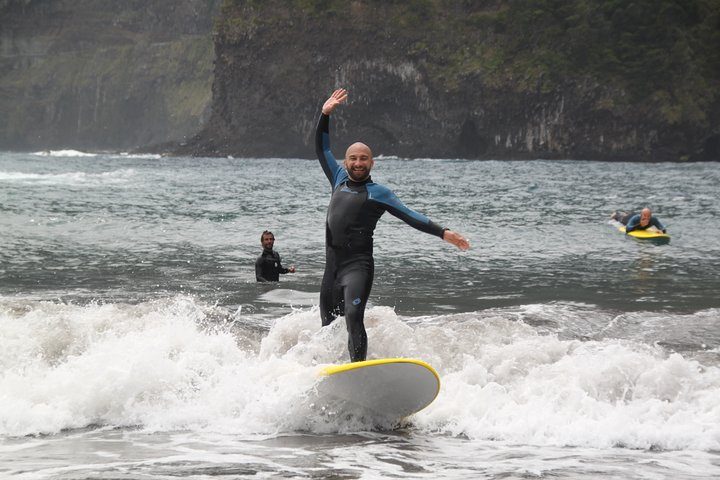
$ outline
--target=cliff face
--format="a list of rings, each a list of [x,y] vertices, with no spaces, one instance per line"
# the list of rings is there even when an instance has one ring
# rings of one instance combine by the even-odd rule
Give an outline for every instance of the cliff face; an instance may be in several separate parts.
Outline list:
[[[333,117],[332,130],[337,155],[350,142],[362,140],[380,154],[414,157],[504,158],[563,158],[656,161],[720,160],[720,57],[713,45],[720,45],[720,3],[715,0],[688,1],[682,8],[669,1],[634,1],[630,7],[607,2],[536,0],[532,2],[459,2],[428,0],[401,2],[320,0],[246,1],[226,1],[218,21],[215,44],[216,59],[212,115],[205,129],[180,149],[182,153],[248,156],[314,156],[312,136],[320,105],[334,88],[343,87],[350,91],[350,103]]]
[[[213,67],[212,20],[218,9],[219,0],[162,0],[150,2],[135,0],[0,0],[0,149],[84,148],[89,149],[123,149],[162,142],[177,141],[200,130],[209,116]]]

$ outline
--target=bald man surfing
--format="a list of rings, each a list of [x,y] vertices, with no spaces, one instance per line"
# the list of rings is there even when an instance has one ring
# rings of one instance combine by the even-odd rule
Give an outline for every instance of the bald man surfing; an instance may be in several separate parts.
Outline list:
[[[626,234],[638,230],[645,230],[651,227],[654,227],[663,233],[666,233],[666,228],[656,217],[652,215],[650,208],[646,207],[642,209],[640,214],[621,212],[617,211],[612,214],[611,218],[625,225],[626,225]]]
[[[371,288],[374,274],[373,243],[373,233],[379,219],[386,211],[418,230],[437,236],[464,251],[471,245],[462,235],[437,225],[428,218],[404,205],[390,189],[371,181],[370,172],[374,164],[371,148],[363,143],[357,142],[349,146],[346,152],[342,169],[330,150],[329,131],[329,115],[341,104],[347,100],[347,90],[337,89],[324,104],[316,131],[316,152],[323,170],[331,185],[332,194],[326,217],[326,264],[320,292],[320,308],[323,327],[327,326],[338,316],[345,315],[348,334],[348,346],[352,362],[365,360],[367,352],[367,337],[364,325],[364,312]]]

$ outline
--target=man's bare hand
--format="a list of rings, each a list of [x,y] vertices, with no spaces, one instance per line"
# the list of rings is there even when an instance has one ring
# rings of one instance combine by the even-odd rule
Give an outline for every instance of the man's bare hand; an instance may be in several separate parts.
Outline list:
[[[333,93],[324,104],[322,108],[322,113],[326,115],[330,115],[334,110],[338,106],[346,101],[348,95],[347,90],[343,89],[336,89]]]
[[[454,245],[461,250],[465,251],[470,248],[470,244],[468,240],[458,233],[454,232],[450,230],[446,230],[443,236],[443,240]]]

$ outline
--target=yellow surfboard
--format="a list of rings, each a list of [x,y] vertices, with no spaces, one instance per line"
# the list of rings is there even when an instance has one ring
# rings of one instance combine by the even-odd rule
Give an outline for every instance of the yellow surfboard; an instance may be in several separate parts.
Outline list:
[[[649,229],[643,230],[634,230],[627,234],[637,239],[661,241],[666,243],[670,241],[670,235],[657,230],[653,228]],[[627,228],[623,225],[620,226],[616,228],[620,231],[625,233]]]
[[[386,418],[402,419],[423,409],[433,402],[440,390],[440,378],[436,371],[428,364],[420,360],[405,358],[385,358],[325,367],[320,373],[321,380],[317,386],[320,401],[340,405],[342,409],[353,409],[371,413]]]

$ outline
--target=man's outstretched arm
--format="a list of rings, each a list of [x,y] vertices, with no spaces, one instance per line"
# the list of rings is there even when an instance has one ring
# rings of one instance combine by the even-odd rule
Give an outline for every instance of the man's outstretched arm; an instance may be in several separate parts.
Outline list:
[[[664,233],[666,233],[666,229],[664,225],[655,217],[653,217],[655,216],[651,217],[650,224],[656,228]]]
[[[279,273],[284,274],[290,273],[294,273],[295,271],[295,267],[291,265],[288,269],[282,266],[281,259],[280,255],[278,254],[276,258],[277,258],[278,268]]]
[[[629,233],[637,228],[640,224],[640,215],[635,215],[629,219],[626,225],[626,231],[625,229],[626,234]]]
[[[384,208],[394,216],[400,219],[412,227],[429,234],[437,236],[463,250],[469,249],[470,245],[467,239],[458,233],[442,227],[432,221],[424,215],[409,208],[390,190],[375,184],[368,188],[369,197],[373,200],[383,204]]]
[[[321,115],[317,125],[315,139],[316,153],[325,174],[333,187],[337,178],[338,173],[341,169],[330,149],[329,126],[329,116],[333,110],[347,99],[347,91],[343,89],[337,89],[323,105]]]

